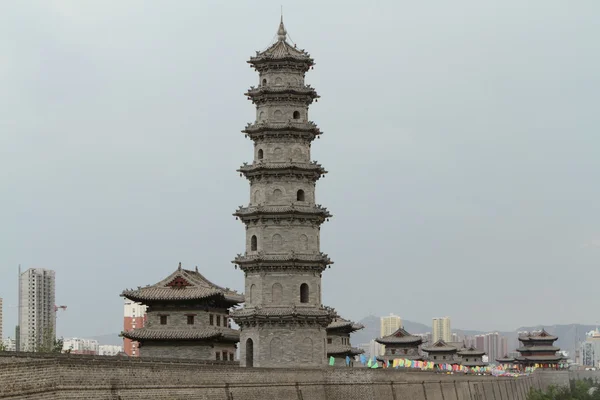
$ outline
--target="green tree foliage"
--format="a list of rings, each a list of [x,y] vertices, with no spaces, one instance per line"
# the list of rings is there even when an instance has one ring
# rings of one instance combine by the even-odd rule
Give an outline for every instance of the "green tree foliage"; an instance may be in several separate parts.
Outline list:
[[[41,342],[37,344],[36,350],[37,352],[50,353],[61,353],[63,348],[64,338],[57,339],[52,328],[45,330]]]
[[[590,379],[586,379],[584,380],[572,381],[569,387],[557,387],[551,386],[545,393],[538,390],[532,390],[527,399],[530,400],[600,400],[600,390],[595,382]]]

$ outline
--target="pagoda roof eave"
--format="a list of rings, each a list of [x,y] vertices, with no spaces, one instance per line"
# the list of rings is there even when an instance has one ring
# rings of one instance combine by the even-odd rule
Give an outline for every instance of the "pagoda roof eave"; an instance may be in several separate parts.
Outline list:
[[[144,327],[126,331],[122,331],[119,336],[140,342],[147,341],[196,341],[201,340],[214,341],[239,342],[239,331],[229,328],[224,328],[178,329],[156,329]]]

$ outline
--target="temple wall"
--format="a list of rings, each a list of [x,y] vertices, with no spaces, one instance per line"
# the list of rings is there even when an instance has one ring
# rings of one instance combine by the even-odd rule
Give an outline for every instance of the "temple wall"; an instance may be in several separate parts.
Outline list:
[[[222,359],[224,350],[227,354],[228,361],[232,353],[235,358],[236,346],[232,343],[214,343],[200,344],[196,342],[195,344],[182,344],[173,346],[173,342],[165,344],[160,343],[148,342],[143,345],[141,354],[143,358],[184,358],[198,360],[216,360],[216,354],[218,351],[220,359]]]
[[[13,358],[0,354],[0,399],[64,400],[69,399],[104,400],[168,400],[190,399],[217,400],[262,400],[267,399],[288,400],[362,400],[366,399],[415,400],[526,400],[526,395],[531,387],[539,387],[538,373],[528,377],[510,378],[497,378],[486,376],[445,375],[419,371],[403,372],[397,370],[335,367],[300,369],[273,369],[241,368],[233,366],[176,361],[166,362],[157,360],[127,359],[120,360],[114,357],[66,356],[27,358],[23,355]],[[555,372],[545,372],[542,379],[550,382]]]

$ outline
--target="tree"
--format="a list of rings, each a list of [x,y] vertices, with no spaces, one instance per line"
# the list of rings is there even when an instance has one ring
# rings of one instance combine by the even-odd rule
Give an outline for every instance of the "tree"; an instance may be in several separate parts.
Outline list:
[[[63,348],[64,340],[63,338],[57,339],[52,328],[49,328],[44,330],[43,334],[42,339],[38,344],[36,348],[36,352],[49,353],[61,353]]]

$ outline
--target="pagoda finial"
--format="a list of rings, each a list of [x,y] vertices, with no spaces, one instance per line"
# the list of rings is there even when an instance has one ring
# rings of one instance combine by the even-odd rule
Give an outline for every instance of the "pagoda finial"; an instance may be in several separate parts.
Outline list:
[[[283,20],[283,14],[281,11],[281,16],[279,28],[277,33],[278,35],[278,40],[281,41],[285,41],[286,39],[287,32],[284,25]]]
[[[178,267],[178,270],[181,270],[182,269],[182,265],[180,261]]]

